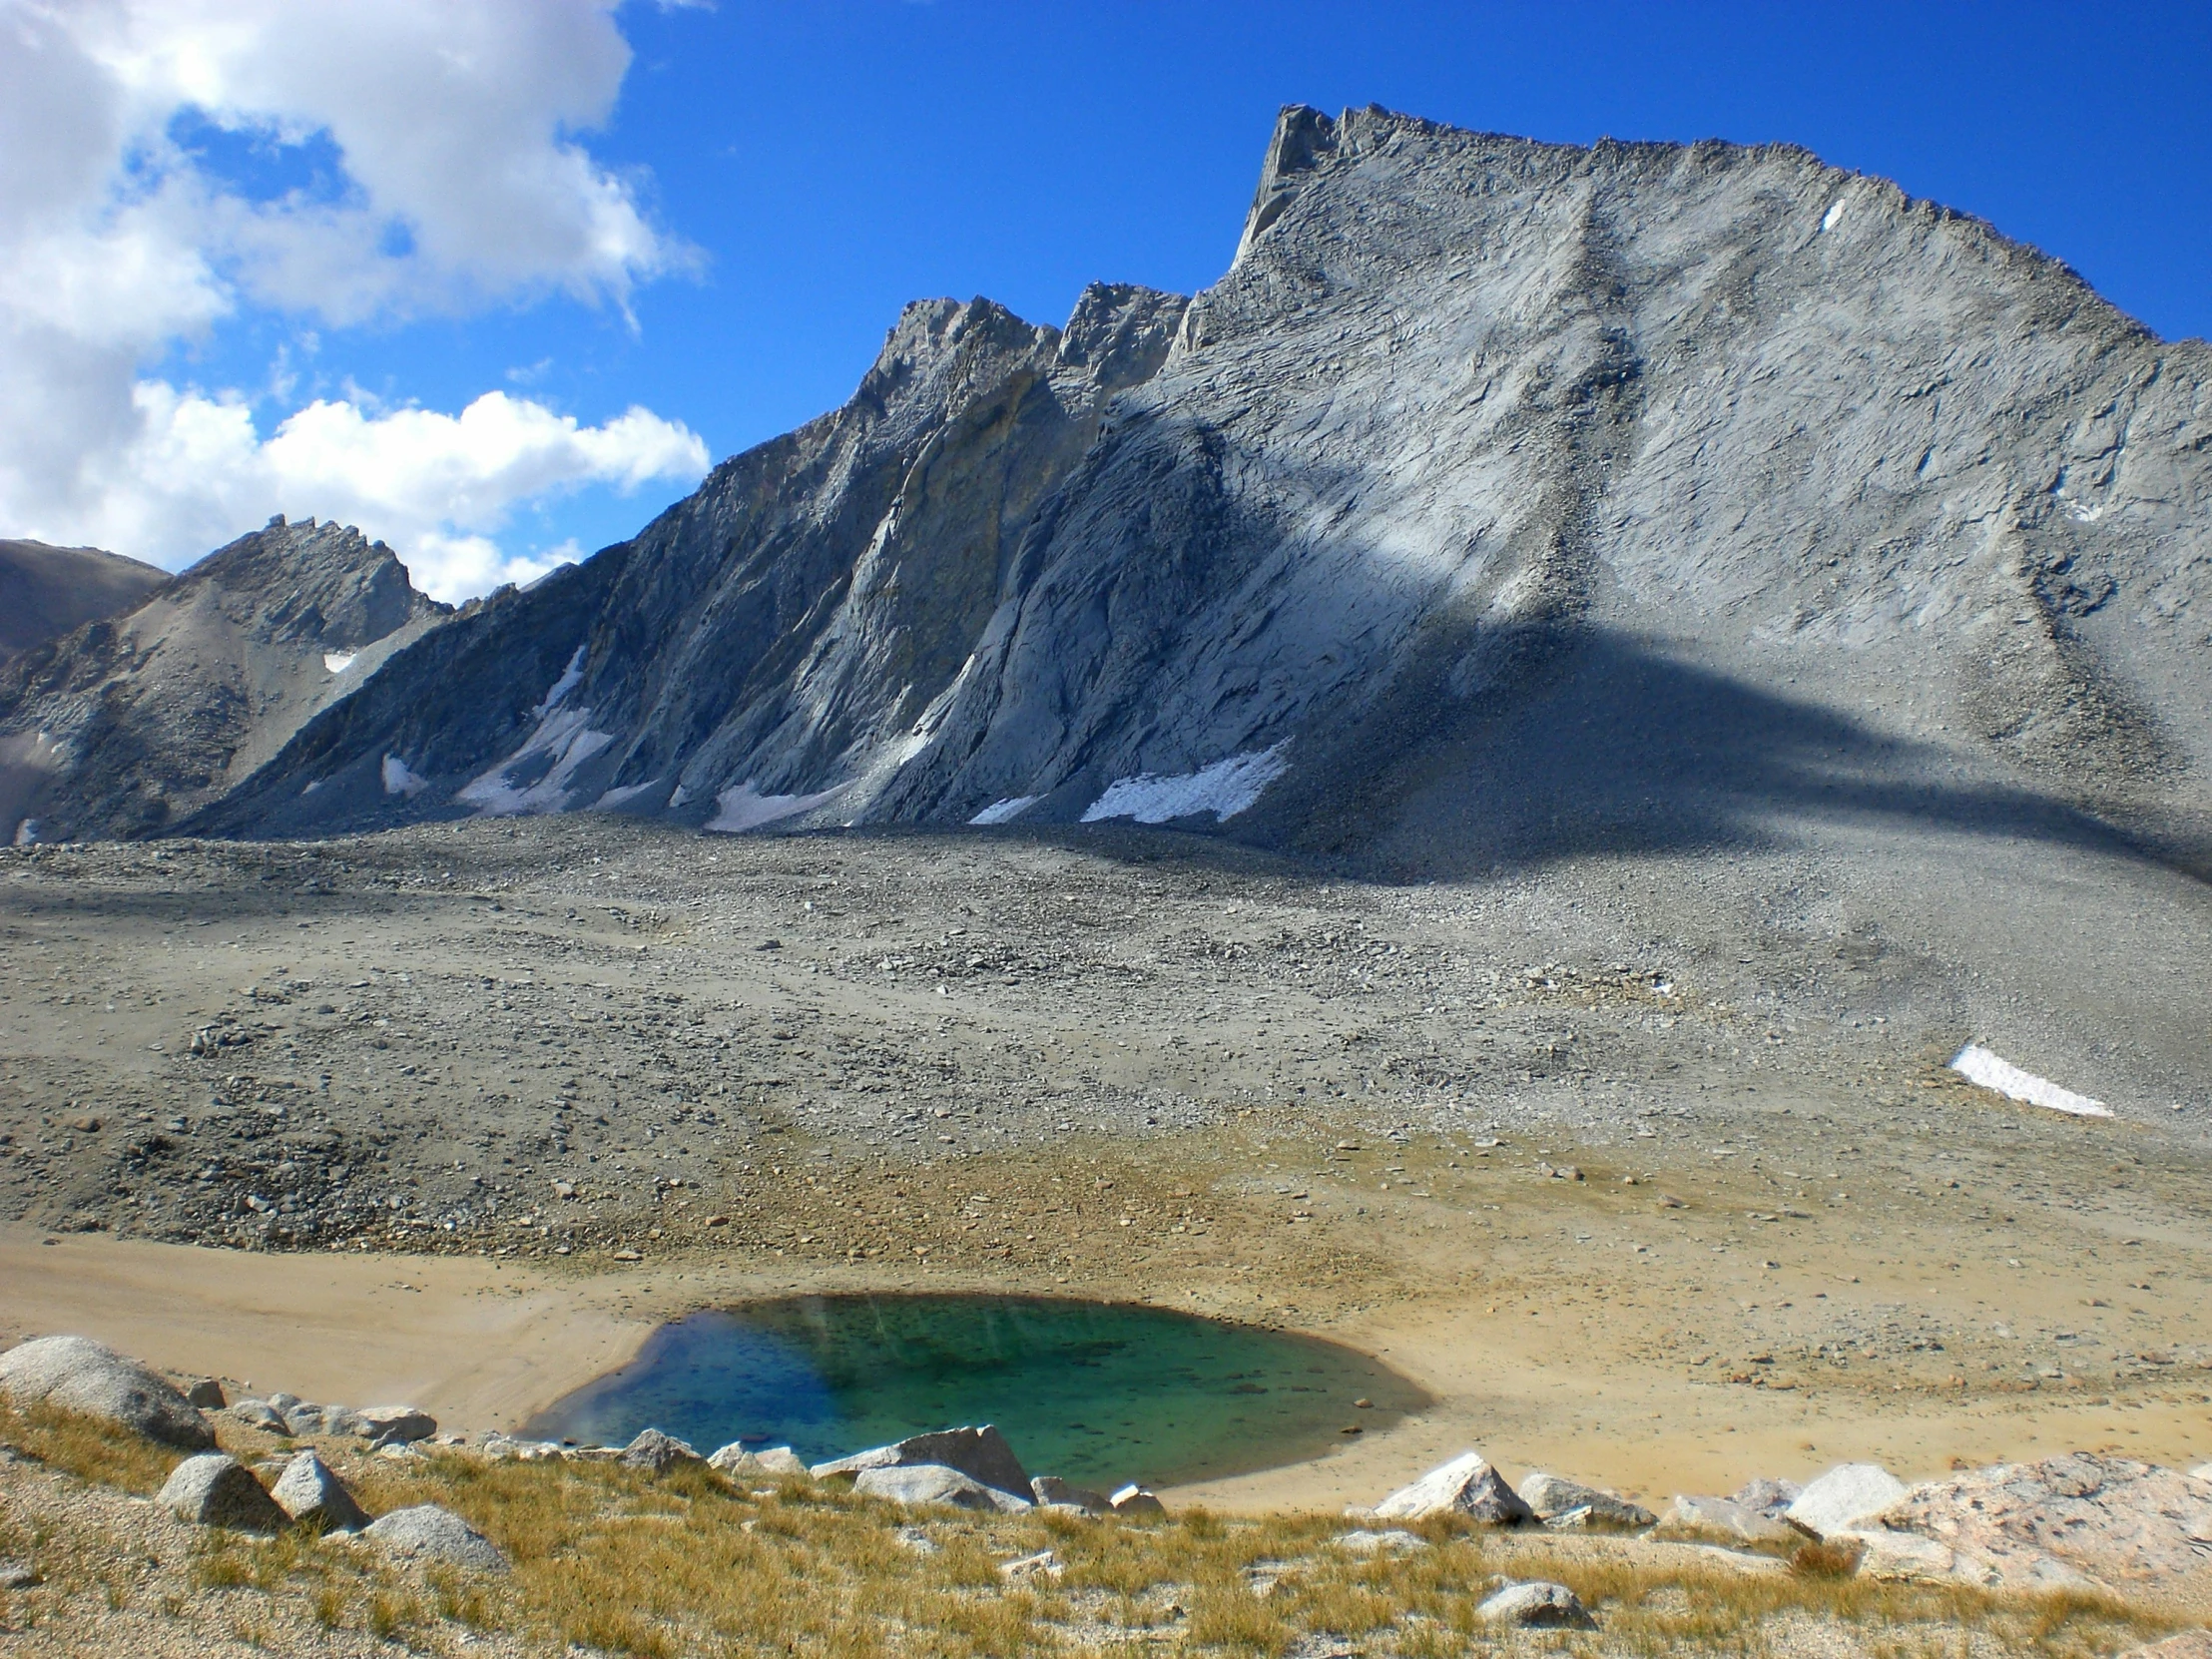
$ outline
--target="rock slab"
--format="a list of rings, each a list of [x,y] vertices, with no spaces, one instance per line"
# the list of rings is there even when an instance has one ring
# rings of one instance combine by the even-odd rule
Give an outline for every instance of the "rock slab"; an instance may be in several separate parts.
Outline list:
[[[296,1523],[318,1527],[325,1532],[353,1532],[365,1528],[371,1520],[336,1474],[311,1449],[295,1453],[270,1492],[272,1499]]]
[[[622,1451],[620,1460],[624,1465],[658,1474],[680,1465],[705,1461],[690,1444],[655,1427],[649,1427],[640,1431]]]
[[[2212,1483],[2173,1469],[2118,1457],[2072,1453],[2033,1463],[1998,1465],[1916,1486],[1877,1518],[1881,1526],[1934,1539],[1955,1552],[1959,1575],[1996,1587],[2055,1588],[2095,1581],[2111,1586],[2167,1579],[2212,1569]]]
[[[102,1421],[159,1443],[190,1451],[207,1451],[216,1445],[215,1433],[203,1415],[171,1382],[140,1363],[82,1336],[61,1335],[33,1339],[0,1356],[0,1390],[19,1405],[42,1403]]]
[[[1736,1543],[1780,1544],[1797,1542],[1803,1534],[1764,1513],[1746,1507],[1732,1499],[1714,1496],[1677,1495],[1666,1514],[1658,1521],[1658,1534],[1670,1538],[1718,1539]]]
[[[1031,1482],[1031,1494],[1037,1504],[1077,1509],[1088,1514],[1102,1514],[1112,1511],[1112,1502],[1107,1496],[1087,1488],[1082,1488],[1056,1476],[1034,1476]]]
[[[1555,1582],[1539,1581],[1511,1584],[1491,1595],[1476,1608],[1477,1617],[1486,1623],[1510,1625],[1525,1628],[1594,1628],[1594,1621],[1571,1588]]]
[[[411,1559],[429,1559],[480,1571],[505,1572],[509,1564],[503,1552],[453,1512],[435,1504],[422,1504],[389,1512],[370,1524],[361,1535],[395,1553]]]
[[[1814,1538],[1824,1538],[1864,1523],[1905,1497],[1908,1487],[1880,1465],[1866,1463],[1839,1464],[1810,1483],[1784,1511],[1781,1518]]]
[[[855,1477],[854,1492],[911,1506],[941,1504],[976,1511],[1010,1511],[1030,1507],[1028,1501],[992,1487],[947,1464],[886,1464],[862,1468]]]
[[[1522,1480],[1517,1491],[1536,1516],[1550,1525],[1566,1521],[1569,1516],[1578,1517],[1569,1529],[1604,1528],[1641,1529],[1655,1524],[1657,1517],[1640,1505],[1608,1492],[1544,1471],[1533,1471]]]
[[[157,1495],[156,1504],[190,1523],[267,1534],[282,1530],[290,1518],[249,1469],[224,1452],[207,1452],[186,1458],[173,1471]]]
[[[1526,1524],[1537,1518],[1528,1505],[1478,1451],[1470,1449],[1382,1500],[1374,1510],[1375,1517],[1389,1519],[1418,1519],[1453,1511],[1490,1525]]]
[[[991,1424],[933,1431],[816,1465],[811,1472],[818,1478],[889,1467],[939,1465],[956,1469],[978,1482],[1027,1503],[1031,1479],[1003,1435]]]

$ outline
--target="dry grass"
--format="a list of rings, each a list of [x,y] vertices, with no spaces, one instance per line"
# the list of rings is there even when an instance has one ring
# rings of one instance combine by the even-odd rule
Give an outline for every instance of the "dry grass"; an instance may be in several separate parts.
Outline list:
[[[2001,1597],[1962,1587],[1887,1584],[1854,1577],[1842,1552],[1801,1550],[1788,1571],[1739,1572],[1687,1551],[1485,1531],[1447,1520],[1417,1526],[1426,1547],[1398,1555],[1357,1556],[1332,1544],[1346,1523],[1320,1514],[1227,1518],[1194,1509],[1157,1522],[902,1511],[803,1479],[746,1487],[697,1466],[654,1478],[610,1464],[522,1464],[444,1452],[414,1462],[367,1462],[354,1484],[371,1510],[434,1501],[460,1512],[511,1556],[508,1577],[398,1567],[367,1546],[295,1532],[265,1543],[210,1531],[198,1541],[190,1576],[196,1595],[220,1596],[241,1634],[270,1620],[371,1634],[426,1651],[448,1651],[473,1632],[503,1632],[551,1655],[574,1647],[651,1659],[696,1655],[812,1655],[830,1659],[992,1659],[1105,1651],[1279,1656],[1336,1646],[1402,1659],[1439,1659],[1497,1647],[1473,1611],[1499,1578],[1549,1577],[1570,1585],[1598,1617],[1599,1630],[1543,1642],[1593,1655],[1845,1653],[1900,1659],[2020,1654],[2035,1659],[2090,1659],[2150,1640],[2173,1626],[2156,1611],[2097,1596]],[[57,1467],[136,1492],[153,1489],[175,1459],[60,1417],[7,1413],[0,1433]],[[1057,1574],[1008,1581],[999,1564],[1049,1548]],[[0,1543],[32,1523],[0,1516]]]
[[[156,1445],[135,1436],[114,1432],[98,1422],[42,1404],[21,1408],[0,1398],[0,1443],[17,1448],[51,1467],[64,1470],[90,1482],[146,1496],[156,1492],[185,1453]]]

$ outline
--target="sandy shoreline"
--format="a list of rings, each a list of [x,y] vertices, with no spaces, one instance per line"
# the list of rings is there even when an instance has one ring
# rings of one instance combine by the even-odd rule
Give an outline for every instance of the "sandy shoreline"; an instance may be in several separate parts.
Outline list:
[[[259,1254],[86,1236],[58,1237],[19,1227],[0,1230],[0,1321],[7,1342],[64,1329],[91,1335],[161,1366],[351,1404],[404,1400],[430,1410],[450,1430],[511,1428],[574,1387],[625,1363],[660,1320],[695,1307],[799,1290],[924,1288],[836,1268],[771,1273],[719,1270],[710,1261],[595,1274],[476,1259],[366,1254]],[[1801,1477],[1841,1460],[1878,1459],[1908,1479],[1933,1476],[1952,1464],[2031,1458],[2074,1447],[2105,1448],[2184,1467],[2212,1457],[2212,1413],[2190,1398],[2117,1399],[2050,1392],[1951,1400],[1919,1392],[1861,1396],[1692,1382],[1668,1367],[1633,1365],[1591,1346],[1571,1320],[1428,1298],[1311,1328],[1381,1357],[1435,1395],[1434,1408],[1319,1459],[1175,1491],[1172,1498],[1228,1509],[1331,1508],[1366,1502],[1468,1445],[1478,1445],[1514,1475],[1540,1465],[1662,1500],[1676,1491],[1729,1490],[1756,1472]],[[956,1288],[932,1275],[926,1289]]]

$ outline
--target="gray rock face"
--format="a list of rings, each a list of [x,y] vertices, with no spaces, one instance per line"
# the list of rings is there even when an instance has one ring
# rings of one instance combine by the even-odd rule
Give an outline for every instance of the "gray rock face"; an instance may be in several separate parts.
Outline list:
[[[278,521],[208,556],[123,614],[92,622],[25,652],[0,671],[0,829],[14,836],[25,819],[36,821],[36,838],[64,840],[165,831],[243,783],[276,754],[307,719],[362,684],[393,647],[451,613],[414,591],[391,550],[348,529],[309,522],[289,526]]]
[[[703,1462],[703,1458],[690,1444],[653,1427],[648,1427],[635,1436],[623,1450],[620,1459],[625,1465],[658,1474],[682,1464]]]
[[[174,1469],[155,1499],[159,1505],[187,1522],[259,1533],[275,1533],[290,1519],[250,1470],[224,1452],[206,1452],[186,1458]]]
[[[1455,1511],[1487,1524],[1512,1525],[1527,1523],[1537,1518],[1526,1503],[1478,1451],[1469,1450],[1382,1500],[1373,1511],[1379,1519],[1418,1519]]]
[[[1841,806],[2023,827],[2086,803],[2156,826],[2212,805],[2212,674],[2202,649],[2212,573],[2193,551],[2212,517],[2212,452],[2201,442],[2212,351],[2155,340],[2056,264],[1974,223],[1784,146],[1541,145],[1365,109],[1337,119],[1284,112],[1234,267],[1198,298],[1094,287],[1060,331],[1024,323],[985,301],[911,305],[848,405],[719,467],[695,496],[567,578],[480,607],[409,648],[203,824],[276,830],[402,813],[563,810],[603,803],[719,827],[1137,816],[1302,847],[1370,846],[1463,866],[1589,844],[1711,844],[1765,806],[1816,811],[1833,781],[1794,756],[1843,753],[1864,775]],[[405,804],[355,790],[389,754],[427,784]]]
[[[362,1536],[404,1557],[433,1560],[479,1571],[505,1572],[509,1565],[505,1554],[453,1512],[435,1504],[422,1504],[389,1512],[368,1525]]]
[[[1906,1495],[1906,1485],[1877,1464],[1841,1464],[1811,1482],[1783,1513],[1782,1519],[1814,1537],[1821,1538],[1858,1526],[1880,1514]]]
[[[964,1471],[945,1464],[881,1464],[859,1469],[853,1485],[856,1493],[911,1505],[944,1504],[977,1511],[1012,1511],[1029,1507],[1028,1501],[977,1480]]]
[[[1594,1621],[1570,1587],[1553,1582],[1537,1581],[1508,1585],[1481,1602],[1476,1610],[1477,1617],[1486,1623],[1509,1625],[1524,1628],[1594,1628]]]
[[[953,1468],[1026,1504],[1031,1487],[1031,1479],[1003,1435],[989,1424],[930,1432],[816,1465],[811,1472],[819,1478],[896,1466],[942,1465]]]
[[[1087,1514],[1103,1514],[1111,1511],[1111,1500],[1104,1494],[1074,1485],[1056,1476],[1034,1476],[1029,1485],[1035,1503],[1078,1509]]]
[[[1781,1478],[1760,1477],[1749,1481],[1733,1495],[1731,1500],[1745,1507],[1778,1518],[1798,1499],[1803,1489],[1798,1483]]]
[[[385,1443],[405,1443],[426,1439],[435,1434],[437,1426],[435,1418],[410,1405],[376,1405],[360,1407],[353,1414],[366,1424],[366,1437]]]
[[[101,1420],[161,1443],[188,1450],[212,1449],[217,1438],[203,1415],[168,1381],[141,1364],[87,1338],[66,1335],[33,1339],[0,1356],[0,1391],[19,1404],[43,1403]]]
[[[1640,1529],[1654,1524],[1657,1517],[1641,1506],[1613,1494],[1543,1471],[1534,1471],[1520,1481],[1518,1493],[1537,1517],[1551,1523],[1573,1515],[1572,1529]]]
[[[1657,1531],[1661,1536],[1713,1540],[1730,1543],[1785,1544],[1798,1542],[1803,1535],[1761,1511],[1748,1508],[1731,1499],[1712,1496],[1678,1495],[1659,1521]]]
[[[85,623],[131,611],[171,579],[167,571],[94,548],[61,548],[30,540],[0,540],[0,669],[27,650],[70,633]]]
[[[296,1523],[319,1526],[324,1532],[357,1531],[368,1525],[370,1519],[338,1476],[311,1450],[296,1452],[270,1491],[271,1498]]]
[[[1929,1538],[1954,1552],[1956,1577],[1993,1586],[2050,1588],[2093,1581],[2111,1586],[2179,1578],[2212,1569],[2212,1484],[2179,1471],[2123,1458],[2074,1453],[2029,1464],[1998,1465],[1916,1486],[1875,1518],[1880,1527]]]

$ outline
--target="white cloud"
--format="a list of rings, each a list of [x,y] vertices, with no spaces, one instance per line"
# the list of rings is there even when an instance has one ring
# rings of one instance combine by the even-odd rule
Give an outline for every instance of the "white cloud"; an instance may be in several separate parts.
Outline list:
[[[705,464],[698,437],[639,408],[590,428],[538,404],[490,393],[455,417],[414,409],[375,413],[358,400],[309,403],[261,437],[244,393],[181,391],[141,367],[226,318],[259,308],[333,326],[465,310],[557,293],[623,306],[635,283],[690,264],[693,252],[652,225],[631,181],[601,166],[576,139],[610,114],[631,57],[606,0],[0,0],[0,532],[99,544],[176,564],[280,510],[354,519],[449,585],[514,566],[486,539],[518,504],[582,485],[696,477]],[[177,138],[182,113],[281,154],[335,157],[328,188],[273,188],[227,174]],[[279,363],[264,394],[288,395],[288,371]]]
[[[482,394],[456,416],[412,407],[376,414],[351,401],[316,401],[289,415],[264,440],[245,401],[180,391],[163,381],[141,381],[136,389],[142,432],[112,458],[115,475],[80,521],[84,539],[105,546],[145,549],[161,563],[179,564],[277,512],[349,522],[392,544],[409,565],[417,586],[441,599],[460,599],[505,581],[527,581],[575,554],[572,543],[532,557],[506,554],[488,536],[506,525],[515,506],[593,484],[630,492],[655,480],[695,483],[709,464],[705,444],[688,428],[636,407],[596,427],[499,390]]]

